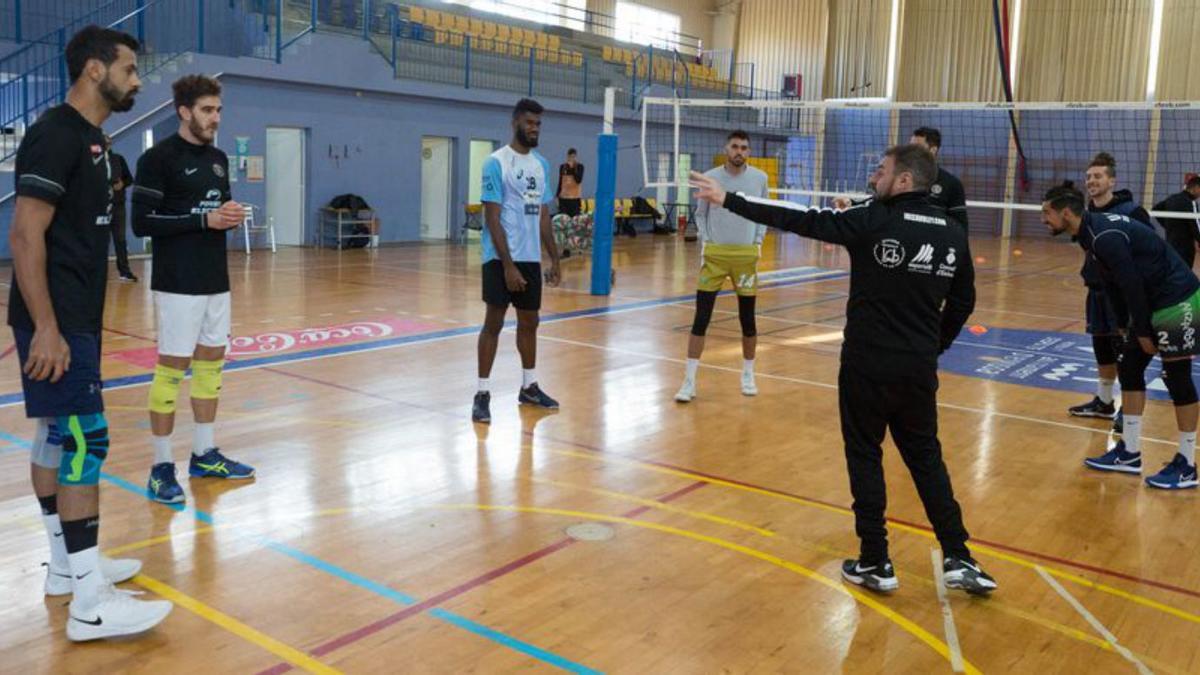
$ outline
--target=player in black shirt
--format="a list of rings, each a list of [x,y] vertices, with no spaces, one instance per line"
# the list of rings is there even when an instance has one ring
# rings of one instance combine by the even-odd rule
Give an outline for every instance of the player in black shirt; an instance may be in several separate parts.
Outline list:
[[[213,431],[230,328],[230,289],[226,251],[226,231],[243,223],[245,209],[231,199],[228,157],[213,145],[222,113],[220,84],[212,77],[190,74],[173,83],[174,102],[180,122],[178,133],[158,143],[139,158],[133,194],[133,225],[136,235],[153,237],[151,287],[154,293],[158,331],[158,358],[148,404],[155,457],[147,485],[153,500],[178,504],[186,498],[177,480],[170,442],[180,385],[189,366],[193,370],[190,393],[195,424],[189,476],[246,479],[254,476],[254,468],[226,458],[216,446]]]
[[[16,204],[9,237],[14,267],[8,313],[20,360],[26,415],[39,421],[31,453],[33,488],[42,509],[51,551],[45,588],[46,595],[72,595],[66,629],[68,639],[79,641],[134,634],[156,626],[172,610],[169,601],[140,602],[111,585],[135,576],[142,565],[136,560],[108,560],[98,552],[99,507],[98,481],[110,445],[101,392],[100,342],[106,285],[109,229],[113,209],[109,159],[100,125],[114,112],[128,111],[140,86],[136,61],[137,40],[117,31],[90,25],[77,33],[66,47],[65,58],[71,83],[66,103],[44,113],[27,131],[18,150],[15,167]]]
[[[112,241],[119,277],[122,281],[137,282],[138,278],[131,271],[129,263],[126,233],[126,192],[134,180],[124,156],[111,151],[112,143],[111,137],[105,136],[106,148],[109,152],[114,205],[111,226]]]
[[[1155,205],[1152,210],[1182,213],[1194,213],[1193,217],[1160,218],[1159,221],[1165,229],[1167,241],[1175,248],[1189,269],[1193,268],[1197,243],[1200,242],[1200,205],[1197,201],[1200,197],[1200,176],[1192,175],[1186,182],[1185,189],[1168,197]]]
[[[851,261],[850,294],[839,378],[839,405],[857,529],[861,542],[860,558],[843,563],[842,572],[845,580],[878,591],[894,591],[899,585],[888,555],[885,510],[886,497],[881,442],[889,429],[908,467],[944,553],[945,585],[975,593],[989,593],[998,586],[970,556],[960,508],[955,499],[937,435],[937,358],[951,345],[975,306],[974,271],[965,231],[949,219],[945,210],[927,200],[927,190],[938,173],[933,155],[921,146],[912,144],[890,148],[872,178],[877,199],[841,212],[726,193],[716,180],[693,171],[692,184],[700,189],[698,196],[753,221],[847,247]]]
[[[964,231],[968,231],[968,215],[963,185],[958,178],[938,165],[936,178],[929,188],[929,197],[931,202],[944,208],[950,216],[962,226]],[[940,155],[941,135],[939,130],[931,127],[920,127],[914,130],[909,142],[926,147],[937,159]]]

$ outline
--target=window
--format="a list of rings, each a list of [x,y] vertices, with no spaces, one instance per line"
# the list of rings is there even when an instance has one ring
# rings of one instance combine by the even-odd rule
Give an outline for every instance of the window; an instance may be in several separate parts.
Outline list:
[[[494,13],[523,20],[564,27],[580,31],[585,30],[584,21],[586,14],[586,0],[442,0],[447,3],[467,6],[475,10]]]
[[[630,2],[617,2],[615,39],[642,45],[649,44],[659,48],[674,49],[678,46],[681,23],[680,16]]]

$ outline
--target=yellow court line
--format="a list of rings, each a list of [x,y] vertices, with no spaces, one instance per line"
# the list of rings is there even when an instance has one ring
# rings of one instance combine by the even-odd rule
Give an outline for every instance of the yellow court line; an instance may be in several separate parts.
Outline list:
[[[750,531],[765,537],[775,537],[777,533],[771,530],[761,528],[745,522],[708,513],[680,508],[657,500],[644,498],[631,494],[611,491],[552,480],[529,477],[530,482],[586,492],[640,505],[657,510],[678,514]]]
[[[825,504],[811,500],[690,472],[663,467],[641,461],[603,456],[592,453],[549,449],[550,453],[596,462],[637,467],[649,471],[723,486],[742,491],[800,504],[848,516],[853,516],[853,510]],[[971,547],[974,551],[1030,569],[1041,567],[1054,576],[1157,610],[1193,623],[1200,624],[1200,615],[1151,599],[1145,596],[1086,579],[1065,570],[1042,563],[1035,563],[1020,557],[1005,553],[985,545],[972,543]],[[936,540],[934,533],[918,528],[889,521],[887,527]]]
[[[212,532],[216,528],[207,526],[186,531],[158,536],[127,544],[111,548],[106,548],[103,552],[109,556],[114,556],[154,546],[163,543],[169,542],[177,536],[187,534],[202,534]]]
[[[430,507],[435,509],[497,511],[540,514],[605,521],[658,531],[710,544],[770,563],[798,574],[823,585],[838,593],[850,596],[900,627],[935,650],[939,654],[949,661],[950,651],[946,644],[917,624],[873,598],[856,589],[847,587],[803,566],[762,551],[722,539],[687,530],[645,521],[603,514],[579,511],[530,507],[475,504],[446,504]],[[965,672],[971,675],[977,675],[981,672],[972,664],[964,659]]]
[[[342,672],[324,664],[301,651],[279,641],[162,582],[140,573],[132,581],[144,587],[148,590],[254,644],[297,667],[309,672],[330,675]]]

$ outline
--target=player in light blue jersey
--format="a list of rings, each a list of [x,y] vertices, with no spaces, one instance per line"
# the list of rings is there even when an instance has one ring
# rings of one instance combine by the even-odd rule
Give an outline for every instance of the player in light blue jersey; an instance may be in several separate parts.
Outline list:
[[[558,409],[559,404],[539,389],[535,372],[536,356],[536,333],[539,321],[543,278],[540,247],[544,246],[551,263],[545,282],[556,287],[560,279],[559,256],[552,232],[548,206],[555,194],[549,188],[552,175],[547,161],[533,149],[538,145],[543,107],[532,99],[521,99],[514,108],[512,118],[513,137],[510,143],[494,152],[483,164],[482,195],[486,226],[482,234],[482,295],[487,307],[485,321],[478,340],[478,360],[479,386],[473,402],[472,418],[475,422],[490,423],[490,377],[508,305],[514,305],[517,315],[517,347],[522,360],[523,380],[518,402],[547,409]]]

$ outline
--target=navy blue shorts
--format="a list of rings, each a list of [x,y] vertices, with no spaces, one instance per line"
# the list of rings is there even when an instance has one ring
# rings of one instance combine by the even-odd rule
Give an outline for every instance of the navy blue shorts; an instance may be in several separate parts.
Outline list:
[[[73,333],[63,335],[70,349],[71,357],[69,368],[58,382],[52,383],[48,380],[32,381],[22,372],[22,384],[27,418],[51,418],[102,413],[104,409],[101,388],[100,366],[101,342],[99,333]],[[22,370],[27,360],[34,331],[14,327],[13,331]]]
[[[1120,327],[1106,294],[1102,291],[1088,288],[1086,304],[1086,330],[1089,335],[1117,335],[1120,331]]]

